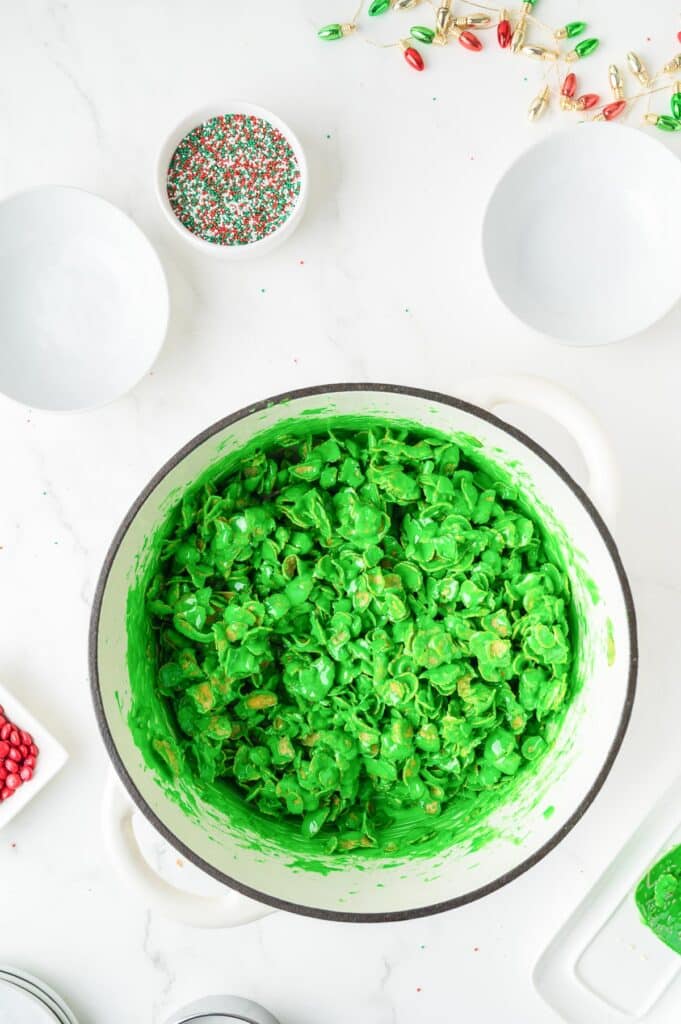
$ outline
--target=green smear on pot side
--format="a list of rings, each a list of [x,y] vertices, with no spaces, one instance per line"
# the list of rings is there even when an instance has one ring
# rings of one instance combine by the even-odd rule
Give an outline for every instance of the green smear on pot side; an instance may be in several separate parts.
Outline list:
[[[608,666],[611,667],[614,665],[616,658],[616,649],[614,635],[614,628],[612,620],[609,617],[606,622],[606,638],[607,660]]]
[[[285,854],[292,867],[326,873],[366,861],[430,857],[460,843],[474,851],[501,833],[488,819],[505,804],[523,797],[528,813],[541,801],[550,775],[533,791],[573,697],[582,684],[591,652],[582,651],[584,613],[567,586],[567,570],[582,581],[583,596],[594,591],[554,514],[532,496],[531,482],[516,464],[512,473],[469,435],[452,436],[408,422],[369,415],[289,420],[263,431],[242,448],[224,456],[175,500],[166,521],[141,551],[127,609],[128,663],[133,700],[128,720],[137,744],[161,786],[197,821],[204,817],[248,847]],[[507,601],[494,598],[495,581],[510,588]],[[217,559],[222,579],[205,569]],[[328,706],[335,706],[335,721],[323,720]],[[203,536],[194,533],[198,515]]]
[[[643,921],[661,941],[677,953],[681,955],[681,845],[677,845],[662,857],[647,873],[637,886],[635,893],[635,900]]]

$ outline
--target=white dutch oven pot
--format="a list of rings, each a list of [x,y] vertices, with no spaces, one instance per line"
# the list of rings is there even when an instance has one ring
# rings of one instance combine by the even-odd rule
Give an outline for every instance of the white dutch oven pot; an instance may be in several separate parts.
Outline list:
[[[479,383],[471,393],[476,405],[444,395],[395,386],[354,384],[310,388],[257,404],[227,417],[191,441],[162,468],[135,502],[114,539],[97,588],[91,621],[90,658],[93,699],[104,741],[121,783],[111,780],[104,809],[105,828],[114,859],[143,900],[189,923],[205,926],[226,926],[245,923],[278,908],[318,917],[350,921],[388,921],[420,916],[456,907],[494,891],[534,865],[566,835],[584,813],[603,784],[621,744],[633,704],[637,661],[635,618],[630,590],[618,552],[601,512],[609,522],[614,514],[615,478],[609,446],[594,418],[560,388],[531,377]],[[587,622],[581,642],[588,672],[532,792],[497,811],[489,822],[501,835],[470,854],[463,845],[434,858],[409,860],[398,868],[373,861],[324,875],[292,868],[285,857],[244,849],[225,822],[194,820],[167,796],[145,764],[126,723],[131,697],[126,660],[126,598],[144,542],[164,520],[169,506],[205,469],[267,427],[321,406],[326,413],[373,415],[405,419],[452,433],[463,431],[478,438],[497,460],[521,466],[542,506],[552,510],[567,532],[601,598],[594,604],[574,572],[573,593]],[[135,806],[189,860],[226,886],[214,900],[180,891],[160,879],[142,857],[131,826]],[[545,412],[565,426],[579,445],[588,469],[588,496],[555,459],[524,434],[488,411],[503,402],[523,403]],[[556,810],[547,818],[543,813],[549,803]]]

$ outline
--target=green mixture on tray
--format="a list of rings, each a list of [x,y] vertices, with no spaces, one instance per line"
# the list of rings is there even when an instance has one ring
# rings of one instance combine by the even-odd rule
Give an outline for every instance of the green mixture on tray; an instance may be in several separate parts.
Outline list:
[[[635,900],[643,921],[659,939],[675,952],[681,955],[681,845],[676,845],[663,856],[646,874],[639,883],[635,892]]]
[[[519,503],[516,488],[491,476],[442,435],[378,422],[367,428],[297,431],[249,454],[225,475],[186,494],[175,514],[146,596],[158,654],[157,682],[185,762],[196,779],[229,785],[265,818],[287,820],[324,853],[380,846],[382,831],[404,820],[431,832],[436,817],[459,801],[496,788],[546,752],[571,698],[570,590],[566,574],[547,551],[538,520]]]

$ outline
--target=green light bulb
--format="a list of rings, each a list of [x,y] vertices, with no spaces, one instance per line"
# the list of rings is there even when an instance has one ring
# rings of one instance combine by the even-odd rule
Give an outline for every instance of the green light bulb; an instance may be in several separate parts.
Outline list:
[[[675,92],[671,98],[671,109],[672,115],[674,119],[681,120],[681,92]]]
[[[681,131],[681,120],[665,115],[660,115],[656,123],[656,127],[661,130],[671,132]]]
[[[411,27],[410,34],[412,38],[425,44],[431,44],[435,36],[434,30],[424,26],[415,25]]]
[[[327,41],[334,41],[342,38],[344,33],[341,24],[335,23],[331,23],[319,29],[317,34],[320,39]]]
[[[580,41],[575,47],[575,51],[579,58],[583,58],[593,53],[599,47],[599,39],[595,38],[590,38]]]
[[[564,29],[566,38],[573,38],[583,33],[587,27],[587,23],[582,21],[574,21],[565,25]]]

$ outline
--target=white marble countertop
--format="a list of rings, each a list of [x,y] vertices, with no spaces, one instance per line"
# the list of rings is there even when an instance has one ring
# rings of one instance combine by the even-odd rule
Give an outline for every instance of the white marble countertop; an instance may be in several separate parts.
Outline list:
[[[557,1019],[531,988],[531,966],[554,932],[602,871],[677,767],[680,700],[676,654],[680,605],[678,523],[681,504],[679,370],[680,307],[646,334],[616,346],[589,350],[565,349],[521,327],[496,300],[483,271],[479,248],[481,215],[491,188],[508,162],[540,135],[557,129],[557,115],[529,127],[524,114],[541,67],[511,64],[494,48],[482,55],[431,50],[426,74],[411,73],[396,52],[375,50],[354,39],[331,45],[316,42],[314,27],[352,14],[353,0],[238,0],[24,0],[3,6],[0,39],[0,196],[44,181],[77,185],[101,193],[131,214],[158,247],[170,280],[173,308],[170,335],[157,365],[128,398],[88,415],[48,416],[0,400],[0,677],[68,748],[67,769],[0,835],[0,958],[40,975],[66,996],[84,1024],[162,1024],[168,1012],[194,997],[230,990],[262,1001],[286,1024],[449,1024],[453,1021],[546,1024]],[[638,597],[642,650],[639,696],[629,734],[606,787],[572,834],[528,874],[481,902],[428,920],[382,926],[328,924],[280,913],[239,931],[201,932],[173,925],[139,907],[109,868],[98,819],[108,763],[90,705],[86,659],[88,617],[98,570],[113,533],[135,495],[164,460],[199,429],[252,400],[302,385],[343,380],[393,381],[453,392],[470,376],[492,372],[534,372],[564,383],[597,413],[610,434],[624,478],[617,536]],[[166,131],[192,108],[235,95],[274,109],[297,130],[309,156],[312,184],[309,209],[298,233],[276,253],[248,265],[219,264],[190,251],[163,221],[153,193],[153,160]],[[608,58],[636,48],[658,65],[673,53],[680,22],[677,2],[623,3],[542,0],[541,13],[551,23],[585,16],[607,43],[589,75],[603,74]],[[582,469],[571,442],[547,420],[509,411],[579,475]],[[393,30],[383,21],[374,31],[390,39]],[[681,155],[681,138],[661,139]]]

